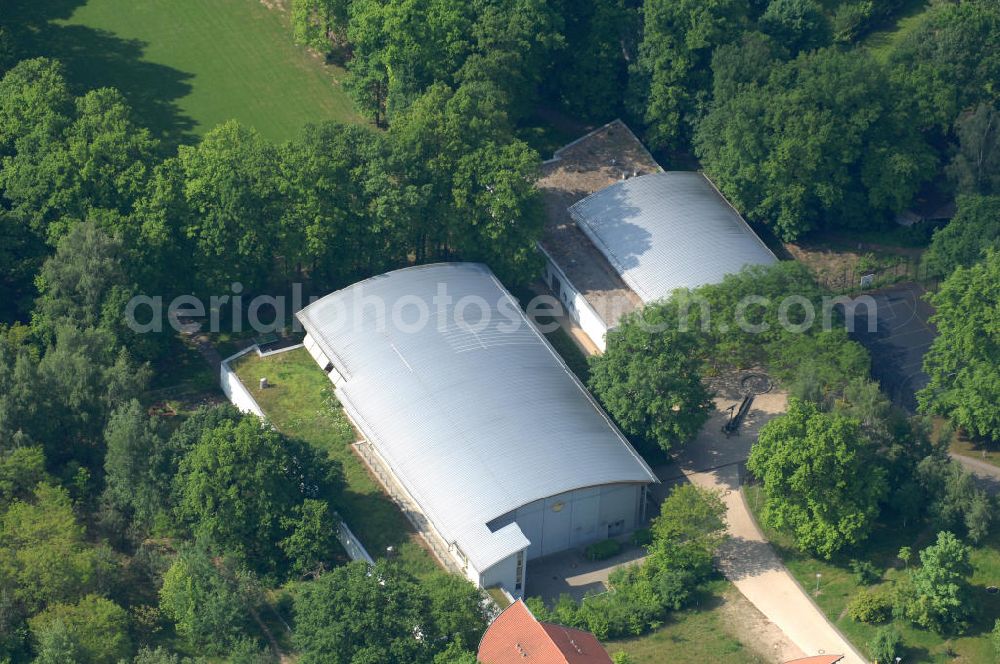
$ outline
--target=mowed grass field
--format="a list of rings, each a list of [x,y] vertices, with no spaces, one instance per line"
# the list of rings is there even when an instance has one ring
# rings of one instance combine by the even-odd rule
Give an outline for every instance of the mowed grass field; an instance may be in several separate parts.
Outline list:
[[[292,42],[287,13],[254,0],[12,0],[10,10],[28,38],[24,55],[48,55],[62,60],[76,92],[100,86],[118,87],[130,101],[139,120],[172,145],[195,140],[218,124],[233,118],[258,130],[265,137],[278,142],[293,137],[304,124],[323,120],[362,121],[341,83],[345,73]]]

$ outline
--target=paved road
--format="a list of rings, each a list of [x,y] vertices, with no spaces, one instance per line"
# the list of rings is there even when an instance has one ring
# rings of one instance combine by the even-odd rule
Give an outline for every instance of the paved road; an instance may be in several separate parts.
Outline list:
[[[994,494],[1000,493],[1000,468],[987,462],[964,455],[952,453],[951,458],[960,464],[976,478],[981,487]]]
[[[753,520],[740,489],[739,466],[734,464],[716,470],[688,475],[688,479],[694,484],[723,492],[727,508],[727,515],[730,537],[720,550],[719,563],[724,574],[754,606],[782,631],[801,653],[791,648],[781,654],[787,660],[805,655],[844,654],[844,664],[866,664],[866,660],[828,620],[784,566]]]
[[[779,392],[757,395],[738,436],[727,437],[720,431],[728,416],[726,409],[738,401],[717,397],[713,414],[698,436],[675,456],[676,464],[655,469],[665,482],[660,489],[666,493],[675,482],[687,480],[697,485],[723,492],[730,536],[720,552],[719,561],[723,573],[762,614],[779,628],[786,638],[784,645],[776,644],[785,660],[811,655],[828,654],[844,654],[844,664],[866,664],[866,660],[827,619],[784,566],[754,521],[745,503],[740,485],[740,470],[762,425],[787,409],[787,396]]]

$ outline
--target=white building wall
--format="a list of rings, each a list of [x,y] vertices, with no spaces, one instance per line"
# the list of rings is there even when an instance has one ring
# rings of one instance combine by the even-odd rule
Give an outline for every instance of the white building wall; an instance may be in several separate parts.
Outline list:
[[[478,586],[485,588],[496,586],[501,586],[514,596],[520,598],[523,594],[523,580],[526,576],[527,566],[527,557],[525,556],[522,574],[522,587],[518,589],[516,572],[518,553],[508,557],[484,571],[478,580]]]
[[[603,353],[606,349],[606,335],[609,328],[582,294],[578,292],[570,281],[548,253],[539,244],[539,248],[545,257],[544,280],[572,317],[598,348]]]
[[[580,489],[530,503],[516,510],[515,520],[531,543],[528,549],[528,560],[544,556],[634,530],[640,525],[642,492],[642,485],[620,484]]]

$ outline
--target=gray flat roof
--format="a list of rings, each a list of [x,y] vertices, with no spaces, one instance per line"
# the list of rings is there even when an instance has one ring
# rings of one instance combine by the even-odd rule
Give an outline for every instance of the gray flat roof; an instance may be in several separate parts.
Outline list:
[[[696,172],[663,172],[644,175],[615,183],[572,205],[569,210],[572,217],[629,287],[647,304],[665,298],[678,288],[692,288],[721,281],[725,275],[738,272],[745,266],[778,262],[774,255],[703,174]]]
[[[523,505],[571,490],[608,484],[657,482],[655,476],[486,266],[469,262],[410,267],[370,279],[322,298],[296,314],[305,328],[344,378],[336,393],[348,413],[448,543],[455,542],[480,572],[528,545],[516,523],[493,532],[485,524]],[[429,309],[429,323],[419,327],[421,302]],[[449,305],[441,296],[442,287],[451,300]]]

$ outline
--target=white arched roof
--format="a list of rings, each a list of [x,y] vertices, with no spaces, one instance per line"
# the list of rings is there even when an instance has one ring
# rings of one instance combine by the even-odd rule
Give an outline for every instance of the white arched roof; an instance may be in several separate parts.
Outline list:
[[[579,201],[569,208],[571,216],[627,284],[646,304],[668,297],[678,288],[691,288],[721,282],[725,275],[737,273],[745,266],[778,262],[774,255],[706,177],[698,172],[671,171],[644,175],[618,182]]]
[[[480,572],[528,545],[516,523],[491,533],[486,523],[531,502],[571,490],[607,484],[657,482],[655,476],[538,331],[527,320],[517,303],[485,266],[466,262],[407,268],[369,279],[324,297],[297,314],[309,335],[334,365],[338,396],[348,413],[449,543],[455,542]],[[420,327],[421,301],[430,319]]]

